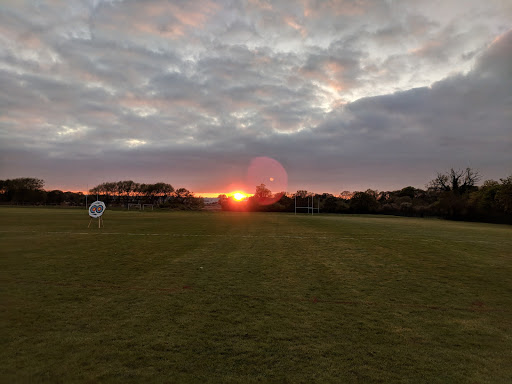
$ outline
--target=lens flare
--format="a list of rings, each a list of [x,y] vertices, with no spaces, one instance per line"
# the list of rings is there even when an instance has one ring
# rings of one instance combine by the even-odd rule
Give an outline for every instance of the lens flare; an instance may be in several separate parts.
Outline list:
[[[256,189],[254,197],[260,205],[269,205],[279,201],[286,191],[288,184],[288,176],[286,171],[282,165],[277,160],[267,157],[255,157],[251,162],[248,169],[247,178],[247,185]]]

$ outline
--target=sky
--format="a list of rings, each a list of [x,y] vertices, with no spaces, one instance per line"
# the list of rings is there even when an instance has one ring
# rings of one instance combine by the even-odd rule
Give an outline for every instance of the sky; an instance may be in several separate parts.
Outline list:
[[[512,173],[512,2],[508,0],[373,0],[245,0],[175,0],[1,0],[0,5],[0,178],[33,177],[45,179],[45,189],[85,190],[105,181],[132,180],[143,183],[166,182],[202,195],[235,191],[254,192],[254,166],[272,165],[259,170],[268,189],[285,178],[287,192],[302,190],[337,194],[345,190],[395,190],[409,185],[422,188],[440,172],[470,167],[480,172],[484,180],[504,178]],[[272,174],[279,167],[280,177]]]

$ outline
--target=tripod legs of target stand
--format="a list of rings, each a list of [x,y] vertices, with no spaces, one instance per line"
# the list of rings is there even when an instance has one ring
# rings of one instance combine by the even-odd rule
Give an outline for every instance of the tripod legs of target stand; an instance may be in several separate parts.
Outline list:
[[[104,226],[103,218],[100,216],[98,219],[98,228],[101,228],[101,226],[105,227]],[[89,223],[88,228],[89,228],[93,220],[93,218],[91,218]]]

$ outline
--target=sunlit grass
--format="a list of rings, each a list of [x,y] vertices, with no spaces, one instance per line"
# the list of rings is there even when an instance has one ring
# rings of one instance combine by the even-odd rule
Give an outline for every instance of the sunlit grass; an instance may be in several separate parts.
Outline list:
[[[105,212],[105,228],[88,227],[87,210],[14,209],[0,208],[2,327],[1,382],[255,382],[259,381],[296,382],[472,382],[485,383],[508,382],[512,376],[512,259],[512,228],[508,226],[388,217],[231,213]]]

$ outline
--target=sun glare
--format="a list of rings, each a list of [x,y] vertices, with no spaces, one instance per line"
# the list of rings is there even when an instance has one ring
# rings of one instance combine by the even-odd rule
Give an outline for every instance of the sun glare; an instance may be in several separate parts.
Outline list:
[[[240,192],[237,192],[233,194],[233,198],[238,201],[240,201],[246,198],[248,196],[246,195],[245,194]]]

